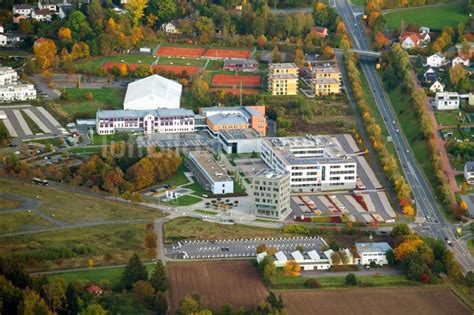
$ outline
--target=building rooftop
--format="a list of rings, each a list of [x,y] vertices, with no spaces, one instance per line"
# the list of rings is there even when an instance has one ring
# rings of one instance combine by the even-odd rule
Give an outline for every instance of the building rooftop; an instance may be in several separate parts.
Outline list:
[[[199,165],[203,171],[207,173],[209,177],[211,177],[214,182],[232,181],[231,177],[227,173],[217,162],[208,151],[192,151],[188,153],[190,154]]]
[[[142,118],[149,114],[156,117],[184,116],[194,116],[194,112],[192,110],[180,108],[175,109],[171,109],[161,108],[163,109],[149,110],[106,110],[97,112],[97,118],[101,119],[108,118]]]
[[[182,90],[182,85],[174,81],[158,75],[153,75],[133,82],[128,85],[124,101],[124,106],[126,107],[128,103],[143,102],[143,104],[150,103],[163,103],[158,107],[166,107],[170,106],[175,107],[179,107]]]
[[[225,59],[224,61],[224,65],[234,64],[249,65],[258,65],[258,63],[256,60],[250,59]]]
[[[284,73],[274,73],[269,75],[269,78],[274,79],[298,79],[298,76],[294,74]]]
[[[355,243],[355,245],[359,253],[370,252],[386,252],[391,249],[392,249],[390,245],[386,242],[376,242],[372,243]]]
[[[220,130],[219,132],[222,137],[228,141],[241,140],[246,140],[257,139],[261,138],[260,134],[255,130],[251,128],[247,128],[249,129],[238,129]]]
[[[219,114],[208,116],[207,118],[212,124],[217,125],[237,125],[248,124],[248,119],[244,116],[237,114],[225,114],[219,113]]]
[[[266,168],[258,172],[254,175],[254,178],[260,178],[277,179],[289,174],[289,173],[276,170],[268,168]]]
[[[269,69],[298,69],[298,68],[295,63],[270,63],[269,65]]]
[[[340,84],[339,80],[332,78],[315,78],[317,79],[313,79],[313,83],[320,84]]]
[[[321,136],[307,135],[303,137],[269,138],[262,139],[266,144],[271,147],[282,162],[295,165],[326,163],[342,163],[355,162],[353,158],[347,155],[347,153],[342,150],[330,136]],[[308,149],[312,151],[310,154],[307,153]]]
[[[340,73],[339,69],[336,68],[336,67],[329,65],[320,65],[322,66],[317,66],[313,67],[313,72],[322,73]]]
[[[465,163],[465,169],[469,172],[474,172],[474,161],[469,161]]]

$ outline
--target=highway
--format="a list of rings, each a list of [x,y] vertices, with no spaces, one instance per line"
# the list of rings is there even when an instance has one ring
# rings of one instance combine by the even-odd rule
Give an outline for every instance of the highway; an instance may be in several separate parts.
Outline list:
[[[456,240],[455,235],[455,226],[446,221],[438,205],[436,198],[433,194],[419,166],[416,162],[409,145],[404,135],[397,117],[394,111],[389,98],[385,93],[381,82],[376,73],[373,63],[360,62],[363,72],[366,77],[380,113],[384,119],[385,125],[393,142],[397,149],[397,154],[402,166],[403,171],[408,182],[412,190],[417,210],[417,215],[422,223],[415,225],[416,230],[421,234],[444,240],[446,238],[451,239],[457,259],[465,272],[474,270],[474,261],[464,241]],[[355,14],[349,0],[335,0],[333,3],[338,13],[344,22],[347,30],[351,37],[354,49],[371,51],[364,28],[360,20],[360,13]]]

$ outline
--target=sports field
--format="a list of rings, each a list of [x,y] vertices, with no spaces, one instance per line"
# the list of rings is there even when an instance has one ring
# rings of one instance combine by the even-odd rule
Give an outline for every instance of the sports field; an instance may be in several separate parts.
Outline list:
[[[255,75],[239,75],[219,74],[214,74],[211,80],[211,85],[216,86],[241,86],[240,85],[247,87],[259,87],[261,82],[261,76]]]
[[[158,56],[184,57],[190,57],[197,58],[201,57],[204,53],[205,52],[205,48],[199,48],[183,47],[165,46],[161,46],[158,50],[156,54]]]
[[[461,2],[448,4],[442,6],[413,8],[405,9],[390,13],[384,15],[387,23],[387,27],[392,30],[400,28],[401,21],[403,20],[406,25],[412,23],[427,27],[434,29],[440,30],[445,26],[449,26],[455,29],[460,21],[466,22],[468,18],[464,8],[466,6]]]
[[[209,58],[241,58],[246,59],[250,58],[252,52],[249,50],[243,50],[223,49],[208,49],[204,54],[203,56]]]
[[[259,94],[260,91],[256,89],[244,89],[240,90],[239,88],[210,88],[209,91],[214,92],[222,91],[226,93],[229,93],[235,95],[240,95],[241,91],[242,93],[243,94]]]

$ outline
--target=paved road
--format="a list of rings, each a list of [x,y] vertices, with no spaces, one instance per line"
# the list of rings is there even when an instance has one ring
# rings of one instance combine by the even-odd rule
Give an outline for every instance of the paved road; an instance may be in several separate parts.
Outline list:
[[[430,236],[440,239],[447,237],[452,239],[457,259],[465,271],[474,270],[474,261],[467,248],[466,243],[455,239],[454,226],[448,223],[441,212],[436,200],[420,168],[411,152],[410,147],[406,139],[401,130],[399,122],[388,97],[385,93],[382,84],[375,71],[373,64],[361,62],[361,66],[364,74],[367,78],[370,88],[380,112],[384,118],[387,129],[394,143],[398,149],[397,154],[401,162],[404,173],[413,192],[418,216],[426,219],[426,223],[424,223]],[[370,50],[368,40],[359,17],[355,15],[353,9],[348,0],[335,0],[336,10],[343,20],[349,33],[353,40],[353,45],[355,49],[366,50]]]

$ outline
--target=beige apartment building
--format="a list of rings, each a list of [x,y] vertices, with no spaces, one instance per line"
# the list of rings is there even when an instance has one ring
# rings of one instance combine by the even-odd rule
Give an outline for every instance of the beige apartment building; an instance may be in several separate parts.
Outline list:
[[[324,65],[322,66],[318,66],[313,68],[312,72],[312,76],[311,87],[314,94],[318,96],[323,96],[333,94],[339,94],[341,91],[341,73],[337,67],[328,65]]]
[[[293,63],[272,63],[269,65],[268,82],[268,91],[273,95],[296,95],[298,90],[299,68]]]

